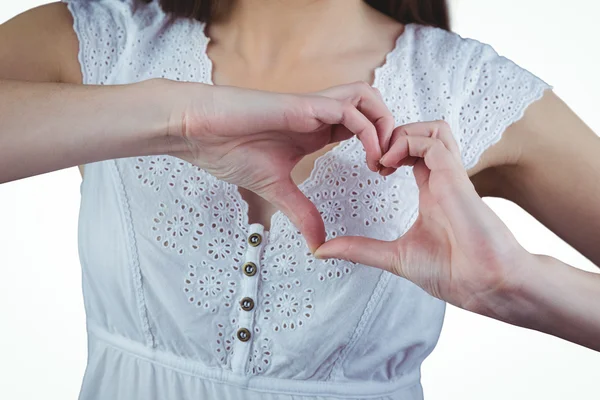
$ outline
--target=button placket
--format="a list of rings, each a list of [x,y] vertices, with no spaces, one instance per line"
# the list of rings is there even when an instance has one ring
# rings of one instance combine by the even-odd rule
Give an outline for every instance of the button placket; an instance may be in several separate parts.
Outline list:
[[[244,373],[253,340],[254,318],[255,311],[258,304],[257,300],[259,279],[260,262],[262,250],[266,241],[264,227],[260,224],[251,224],[249,228],[247,239],[246,253],[244,263],[241,268],[242,274],[239,296],[236,300],[238,313],[238,325],[236,328],[235,348],[231,362],[232,371],[240,373]]]

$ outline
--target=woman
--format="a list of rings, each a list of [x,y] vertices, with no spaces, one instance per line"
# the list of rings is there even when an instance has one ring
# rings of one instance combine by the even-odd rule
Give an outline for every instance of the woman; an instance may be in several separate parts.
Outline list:
[[[597,277],[550,262],[542,274],[540,259],[524,253],[476,195],[466,172],[480,195],[497,195],[516,201],[598,264],[600,254],[590,239],[600,224],[599,210],[576,207],[600,196],[595,181],[597,138],[550,92],[547,84],[497,54],[488,46],[427,25],[447,28],[446,8],[442,2],[371,3],[398,18],[389,18],[361,1],[227,2],[164,1],[148,3],[108,0],[95,2],[73,1],[36,9],[4,25],[0,34],[3,79],[60,83],[2,82],[3,123],[3,182],[78,164],[85,164],[81,209],[80,246],[89,337],[89,359],[81,399],[179,398],[422,398],[418,367],[437,342],[446,300],[477,312],[551,333],[597,349],[598,321],[585,314],[598,291]],[[222,84],[278,92],[317,92],[302,96],[278,95],[229,88]],[[343,237],[322,245],[324,239],[350,235],[392,241],[410,230],[400,241],[387,244]],[[371,264],[415,281],[417,285],[385,271],[327,257],[333,256]],[[354,81],[371,82],[381,95],[361,85],[335,86]],[[536,286],[547,281],[563,283],[552,290]],[[547,318],[533,318],[530,310],[536,305]],[[108,87],[80,87],[67,84],[102,84]],[[218,85],[173,83],[178,80]]]

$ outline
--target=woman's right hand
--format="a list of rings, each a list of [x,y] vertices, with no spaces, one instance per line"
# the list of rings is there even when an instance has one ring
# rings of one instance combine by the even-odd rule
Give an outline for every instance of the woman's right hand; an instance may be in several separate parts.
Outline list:
[[[365,148],[369,169],[378,171],[380,158],[386,150],[394,125],[394,120],[378,92],[367,84],[359,83],[338,86],[316,93],[295,95],[274,93],[221,86],[179,84],[178,99],[172,114],[170,134],[175,144],[170,154],[194,164],[218,178],[245,188],[259,195],[282,211],[304,236],[310,249],[314,250],[325,241],[325,226],[317,209],[304,195],[292,180],[291,171],[303,156],[314,152],[331,143],[338,142],[356,135]],[[181,97],[181,90],[188,92]]]

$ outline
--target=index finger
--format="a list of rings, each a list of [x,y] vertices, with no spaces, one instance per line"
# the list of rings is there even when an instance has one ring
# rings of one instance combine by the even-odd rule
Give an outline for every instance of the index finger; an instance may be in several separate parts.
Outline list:
[[[370,120],[353,105],[349,102],[321,97],[322,100],[329,100],[317,103],[313,102],[313,112],[315,117],[319,120],[329,125],[342,125],[358,137],[365,149],[367,156],[367,164],[370,169],[375,172],[378,170],[378,164],[382,154],[377,135],[376,128]]]
[[[387,151],[392,133],[395,123],[393,115],[386,105],[380,91],[364,82],[357,82],[351,84],[343,85],[331,88],[319,93],[326,96],[349,101],[372,122],[375,126],[382,154]]]

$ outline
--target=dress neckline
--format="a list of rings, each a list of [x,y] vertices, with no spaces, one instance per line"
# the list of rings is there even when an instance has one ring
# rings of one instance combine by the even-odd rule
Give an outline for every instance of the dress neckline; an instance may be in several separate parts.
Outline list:
[[[360,141],[355,136],[340,142],[331,149],[315,159],[311,172],[307,178],[296,186],[306,195],[308,190],[317,183],[316,177],[320,174],[325,165],[327,165],[329,160],[348,151],[354,150],[356,146],[360,146]],[[386,71],[394,66],[394,61],[404,48],[407,38],[407,33],[414,27],[414,23],[404,24],[404,28],[395,41],[394,47],[386,53],[383,63],[373,70],[373,81],[370,85],[379,90],[385,98],[385,85],[382,79]],[[211,39],[206,32],[208,24],[202,21],[199,26],[201,46],[200,63],[201,72],[200,76],[204,77],[202,83],[215,86],[213,79],[213,73],[214,65],[207,52]],[[247,233],[250,225],[257,225],[268,235],[278,221],[285,216],[282,211],[278,210],[274,212],[270,219],[270,227],[268,231],[261,223],[249,224],[249,204],[243,197],[238,189],[237,185],[225,182],[230,187],[230,191],[237,201],[241,204],[242,212],[243,231]]]

